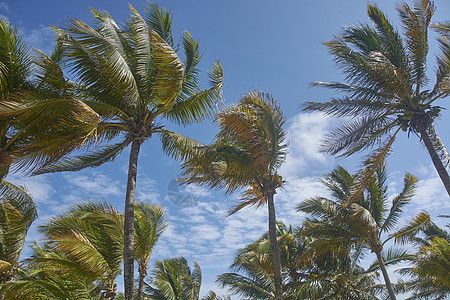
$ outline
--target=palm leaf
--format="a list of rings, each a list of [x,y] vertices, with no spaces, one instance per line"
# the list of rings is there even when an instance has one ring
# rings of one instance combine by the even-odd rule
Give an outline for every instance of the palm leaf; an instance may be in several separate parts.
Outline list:
[[[150,27],[153,30],[171,46],[174,46],[173,42],[173,38],[171,29],[172,23],[172,19],[171,15],[169,11],[165,9],[161,10],[156,3],[148,2],[145,11],[145,19],[147,23]]]
[[[73,158],[68,158],[59,162],[54,163],[43,167],[33,173],[33,175],[37,175],[46,173],[50,173],[66,171],[77,171],[89,167],[95,167],[100,165],[106,162],[114,159],[121,151],[127,147],[130,142],[129,140],[126,140],[121,143],[111,145],[107,145],[100,149],[92,152],[86,155]]]
[[[395,242],[401,243],[405,243],[409,241],[420,231],[426,227],[429,223],[431,219],[429,214],[427,212],[423,212],[417,215],[416,215],[414,219],[410,221],[407,225],[401,228],[394,233],[390,235],[390,238],[395,238]]]
[[[210,75],[210,82],[211,88],[207,90],[192,92],[189,92],[188,97],[180,97],[169,110],[165,112],[165,116],[169,119],[179,124],[186,125],[203,120],[211,116],[213,109],[219,107],[220,101],[222,97],[223,75],[222,67],[218,61],[213,66]]]
[[[428,27],[435,10],[432,1],[417,1],[412,9],[405,3],[398,6],[397,8],[405,30],[406,42],[406,47],[410,53],[409,57],[413,65],[411,74],[416,86],[416,94],[420,89],[421,85],[426,82],[426,58],[428,50]]]
[[[404,186],[402,192],[393,199],[389,214],[385,219],[384,222],[380,228],[380,234],[384,231],[389,231],[397,224],[400,217],[403,212],[403,207],[410,202],[411,199],[414,194],[415,189],[415,185],[417,182],[417,178],[409,173],[406,173],[404,179]]]

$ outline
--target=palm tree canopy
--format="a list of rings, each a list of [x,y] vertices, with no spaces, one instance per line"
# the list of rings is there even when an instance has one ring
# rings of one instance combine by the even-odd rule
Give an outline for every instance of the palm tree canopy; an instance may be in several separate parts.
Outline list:
[[[444,228],[440,228],[431,221],[427,226],[421,229],[422,236],[416,234],[417,232],[412,233],[413,241],[420,247],[417,253],[410,257],[411,267],[404,268],[399,270],[400,274],[408,276],[409,278],[404,285],[406,291],[413,291],[412,295],[407,299],[429,299],[434,296],[437,299],[443,299],[450,294],[450,283],[449,279],[450,265],[449,261],[450,251],[450,233]]]
[[[264,193],[275,193],[276,189],[282,185],[283,181],[277,170],[284,161],[286,153],[285,133],[282,127],[285,121],[284,117],[274,98],[269,93],[255,92],[242,96],[237,105],[233,106],[218,113],[215,120],[219,127],[219,131],[212,144],[208,146],[192,140],[187,141],[179,137],[174,139],[166,138],[162,144],[173,157],[184,159],[182,166],[182,171],[187,183],[195,183],[208,186],[212,188],[225,188],[228,194],[241,188],[249,188],[244,193],[241,204],[231,211],[232,213],[248,205],[254,205],[258,207],[265,204],[265,198]]]
[[[433,86],[428,86],[429,81],[426,71],[426,60],[428,52],[428,32],[435,9],[431,0],[422,1],[416,0],[412,7],[405,3],[398,5],[398,11],[403,27],[404,37],[392,26],[387,16],[382,13],[376,5],[369,4],[367,12],[373,26],[365,25],[349,26],[344,29],[341,35],[335,37],[332,41],[325,43],[338,66],[342,69],[347,82],[314,82],[312,86],[323,86],[345,95],[326,102],[307,102],[304,111],[320,111],[338,117],[347,117],[349,121],[333,130],[323,143],[322,150],[329,153],[349,156],[359,151],[379,146],[380,152],[376,160],[380,160],[381,156],[385,157],[397,134],[401,130],[416,134],[422,139],[450,196],[450,181],[447,168],[450,162],[450,156],[434,128],[433,123],[442,108],[434,103],[438,100],[447,97],[449,92],[450,66],[450,50],[448,24],[443,23],[435,27],[441,32],[439,42],[441,51],[437,57],[436,80]]]
[[[113,159],[134,140],[142,142],[156,133],[170,135],[175,134],[163,128],[164,119],[184,125],[200,121],[209,116],[212,110],[220,101],[223,76],[220,62],[213,65],[210,75],[210,89],[201,90],[199,84],[199,71],[197,67],[201,59],[198,42],[186,31],[182,37],[181,47],[184,51],[184,63],[177,53],[179,46],[173,45],[170,29],[171,19],[169,12],[165,10],[161,11],[155,4],[149,3],[144,18],[130,5],[131,15],[123,28],[119,27],[108,13],[91,10],[98,26],[92,27],[80,20],[69,20],[65,28],[55,28],[65,65],[76,78],[80,98],[102,117],[93,137],[95,142],[104,142],[101,147],[82,156],[69,158],[41,169],[38,173],[77,170],[87,167],[94,167]]]
[[[123,215],[118,212],[114,207],[105,202],[86,202],[78,205],[68,212],[60,216],[53,218],[47,225],[41,226],[40,230],[46,236],[46,244],[51,248],[57,249],[73,259],[78,264],[89,271],[94,278],[113,286],[115,278],[121,273],[121,267],[123,251]]]
[[[2,180],[0,183],[0,193],[1,197],[0,202],[0,284],[10,280],[18,266],[18,262],[25,240],[26,235],[31,224],[37,217],[37,211],[34,203],[30,195],[22,187],[16,186],[6,181]]]
[[[337,250],[348,251],[349,247],[367,247],[371,248],[380,243],[381,235],[390,231],[395,228],[403,211],[404,206],[408,204],[413,196],[417,178],[406,172],[404,179],[404,185],[402,191],[394,197],[389,208],[386,181],[386,172],[384,164],[378,166],[375,177],[371,179],[368,187],[357,202],[347,205],[347,195],[355,181],[356,176],[352,176],[348,171],[339,166],[325,176],[322,181],[330,191],[333,199],[318,196],[305,200],[296,208],[311,215],[315,218],[308,218],[305,224],[305,231],[313,236],[325,238],[314,241],[317,251],[327,251],[332,244]],[[407,230],[400,229],[390,237],[404,238]],[[421,219],[412,227],[421,229],[429,220]]]
[[[146,292],[151,299],[160,300],[198,300],[202,278],[200,266],[194,260],[194,268],[193,270],[189,267],[186,259],[182,257],[177,258],[165,259],[162,261],[157,261],[152,276],[150,285],[147,285]]]
[[[100,120],[99,115],[81,101],[73,96],[73,84],[64,77],[59,65],[53,60],[56,56],[49,57],[38,50],[32,53],[17,33],[17,29],[1,19],[0,24],[0,46],[1,50],[0,59],[0,163],[2,170],[2,177],[8,173],[10,165],[14,171],[26,169],[30,172],[59,159],[68,153],[83,146],[86,138],[91,135]]]
[[[165,213],[162,207],[158,205],[150,205],[144,202],[135,203],[135,242],[135,256],[139,265],[147,265],[152,253],[153,248],[161,235],[167,227],[167,223],[165,220]]]

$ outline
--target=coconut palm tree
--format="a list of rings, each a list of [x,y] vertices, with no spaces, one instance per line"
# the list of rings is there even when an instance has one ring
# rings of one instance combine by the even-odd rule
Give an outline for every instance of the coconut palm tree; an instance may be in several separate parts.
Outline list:
[[[413,291],[413,295],[407,299],[430,299],[430,297],[435,297],[435,299],[443,299],[450,294],[450,278],[449,280],[450,266],[449,260],[450,254],[450,233],[446,230],[437,226],[431,221],[429,225],[422,229],[423,237],[417,237],[414,231],[410,236],[410,240],[415,244],[420,246],[419,251],[411,257],[412,267],[405,268],[398,270],[401,274],[406,275],[412,279],[405,282],[407,291]]]
[[[37,216],[37,211],[34,203],[30,195],[26,192],[24,188],[16,186],[3,180],[0,183],[0,269],[0,284],[7,282],[14,278],[20,268],[18,262],[25,240],[26,235],[32,223]],[[2,293],[0,292],[0,298]]]
[[[159,300],[198,300],[202,278],[200,266],[194,260],[194,268],[193,270],[189,267],[185,258],[181,257],[177,258],[165,259],[162,261],[157,261],[154,271],[153,271],[150,285],[147,285],[146,292],[147,296],[152,299]]]
[[[41,232],[45,235],[46,248],[51,249],[56,249],[72,263],[63,264],[61,259],[57,256],[56,258],[57,262],[54,262],[54,256],[48,255],[37,260],[38,264],[50,264],[54,265],[58,263],[66,267],[70,274],[70,269],[79,274],[82,269],[86,280],[92,282],[96,281],[101,287],[105,299],[113,299],[115,295],[116,279],[121,272],[121,264],[123,260],[123,215],[106,202],[88,202],[79,204],[65,214],[55,217],[47,224],[40,228]],[[74,267],[70,268],[72,264]]]
[[[323,144],[323,150],[329,153],[349,156],[359,151],[381,145],[375,157],[378,162],[386,155],[397,135],[401,130],[416,134],[425,145],[436,169],[449,195],[450,195],[450,179],[447,168],[450,158],[442,141],[437,134],[433,124],[441,109],[436,103],[437,100],[447,97],[450,91],[450,49],[448,25],[442,24],[439,29],[443,32],[439,41],[442,52],[437,58],[436,79],[434,86],[427,86],[428,80],[426,73],[426,60],[428,52],[428,31],[435,9],[432,0],[415,1],[412,7],[404,3],[397,6],[405,34],[403,38],[391,24],[386,16],[373,4],[368,4],[368,15],[373,24],[373,29],[370,25],[349,26],[333,40],[325,44],[346,77],[348,83],[336,82],[314,82],[313,86],[323,86],[344,94],[344,96],[324,103],[316,102],[307,102],[305,111],[320,111],[338,117],[348,117],[349,121],[332,131]],[[374,172],[374,168],[367,176]]]
[[[161,11],[156,4],[149,3],[144,19],[132,6],[130,18],[123,28],[119,27],[109,14],[92,10],[97,23],[95,28],[79,20],[70,20],[64,29],[56,29],[61,47],[62,56],[76,79],[80,95],[88,105],[102,116],[102,121],[97,125],[95,140],[98,144],[98,148],[85,155],[71,157],[41,169],[38,173],[79,170],[88,167],[95,167],[112,160],[131,144],[127,185],[125,200],[124,243],[124,271],[125,295],[127,300],[132,300],[134,268],[134,232],[133,219],[138,157],[142,143],[156,134],[163,134],[167,137],[175,133],[164,128],[164,122],[169,121],[184,125],[200,121],[209,116],[211,111],[221,98],[222,80],[222,70],[219,63],[214,64],[210,77],[211,89],[200,90],[198,64],[201,58],[197,41],[187,31],[182,37],[181,47],[174,45],[170,27],[172,18],[168,11]],[[184,65],[177,53],[178,48],[183,49],[185,56]]]
[[[358,201],[349,205],[346,201],[349,192],[355,180],[344,168],[338,167],[325,177],[322,181],[330,191],[335,200],[328,199],[324,197],[317,196],[306,200],[298,206],[298,210],[311,214],[314,218],[307,219],[304,224],[306,234],[316,238],[311,245],[319,255],[325,253],[331,249],[337,253],[341,252],[348,253],[352,249],[358,254],[368,249],[376,254],[378,265],[382,272],[390,298],[396,299],[395,294],[386,269],[386,262],[382,254],[383,247],[388,241],[394,238],[398,241],[404,239],[405,235],[425,227],[429,221],[429,214],[421,213],[407,226],[400,229],[383,241],[382,234],[391,231],[396,225],[404,207],[410,200],[414,194],[414,190],[417,180],[413,175],[406,173],[404,179],[404,186],[402,190],[393,200],[390,209],[387,204],[387,188],[385,184],[386,176],[384,164],[380,164],[377,169],[375,176],[371,178],[367,188]],[[404,252],[400,252],[400,257],[389,259],[393,263],[410,257]]]
[[[358,266],[350,267],[351,258],[347,255],[334,255],[330,253],[320,256],[314,255],[309,247],[311,239],[303,236],[301,228],[294,229],[277,222],[277,236],[281,254],[283,281],[283,299],[350,299],[377,299],[374,295],[377,287],[375,283],[376,275],[375,271],[367,271]],[[246,299],[275,299],[274,292],[273,274],[271,258],[270,244],[267,233],[263,237],[239,251],[231,267],[235,272],[218,275],[218,282],[224,287],[228,287],[235,294],[242,296]]]
[[[10,281],[2,286],[2,291],[4,295],[4,299],[15,299],[19,300],[36,299],[58,299],[71,300],[84,299],[86,300],[99,299],[100,291],[101,287],[94,284],[98,274],[91,272],[91,270],[86,268],[75,259],[69,255],[57,249],[52,249],[47,247],[42,248],[35,244],[32,247],[34,251],[30,259],[26,260],[21,272],[16,277],[14,281]]]
[[[243,96],[236,106],[231,107],[218,113],[215,120],[220,129],[212,145],[207,146],[191,140],[187,142],[182,137],[163,140],[163,145],[173,157],[185,159],[182,165],[182,171],[187,183],[194,183],[208,186],[212,188],[225,188],[228,194],[242,188],[247,188],[240,203],[229,213],[232,214],[247,206],[254,206],[258,207],[267,204],[269,217],[269,235],[273,261],[273,268],[276,299],[280,299],[282,292],[282,282],[280,252],[276,238],[276,218],[274,202],[275,191],[282,186],[283,181],[277,170],[284,161],[286,152],[285,133],[282,127],[285,121],[284,117],[274,98],[269,94],[255,91]]]
[[[167,225],[163,208],[158,205],[150,205],[144,202],[136,203],[134,212],[135,216],[135,220],[134,224],[135,230],[135,260],[137,261],[139,274],[138,299],[143,300],[144,298],[143,290],[145,277],[147,276],[148,267],[148,263],[156,243],[161,235],[164,231]]]
[[[0,178],[6,177],[12,165],[14,170],[35,170],[44,165],[55,161],[74,150],[87,145],[86,138],[92,135],[100,118],[92,109],[73,95],[73,84],[64,77],[59,66],[55,61],[58,57],[57,50],[51,58],[37,50],[33,56],[27,44],[23,42],[17,33],[17,29],[0,19]]]
[[[235,272],[226,273],[219,275],[217,280],[222,286],[230,289],[234,294],[242,296],[246,299],[275,299],[275,289],[273,271],[272,255],[269,237],[267,233],[261,237],[261,238],[238,251],[231,268]],[[306,246],[305,240],[299,239],[298,231],[294,230],[292,226],[288,227],[281,222],[277,222],[277,239],[281,257],[283,282],[283,299],[293,299],[294,292],[294,287],[304,279],[305,275],[302,271],[304,261],[302,256]]]

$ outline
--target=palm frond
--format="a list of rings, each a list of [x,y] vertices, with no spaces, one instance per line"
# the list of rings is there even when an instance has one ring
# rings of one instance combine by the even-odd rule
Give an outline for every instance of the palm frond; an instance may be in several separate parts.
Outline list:
[[[163,150],[166,154],[175,159],[184,160],[200,155],[209,148],[205,145],[193,139],[187,137],[178,133],[164,129],[163,128],[159,134],[161,139],[161,141]]]
[[[406,261],[410,261],[414,256],[413,254],[404,249],[392,247],[391,247],[386,250],[383,250],[382,254],[382,258],[386,266],[389,266],[397,264]],[[380,271],[379,265],[379,261],[375,260],[369,267],[366,272]]]
[[[126,140],[121,143],[114,144],[105,146],[84,156],[80,156],[73,158],[68,158],[63,160],[43,167],[33,173],[33,175],[66,171],[77,171],[86,168],[99,166],[105,162],[113,160],[116,156],[120,154],[122,150],[126,148],[130,142],[129,140]]]
[[[173,38],[171,29],[172,23],[172,17],[169,10],[165,9],[161,10],[156,3],[148,2],[145,11],[145,19],[150,28],[156,32],[160,37],[166,41],[169,45],[174,46],[173,42]]]
[[[37,217],[37,209],[30,195],[26,192],[24,188],[12,184],[1,179],[0,186],[0,193],[1,197],[0,204],[0,255],[1,265],[0,280],[3,281],[10,276],[13,269],[17,267],[17,263],[21,253],[25,240],[26,235],[32,223]]]
[[[380,228],[380,233],[384,231],[389,231],[395,227],[400,217],[403,212],[403,207],[409,203],[414,194],[415,189],[415,185],[417,182],[417,178],[409,173],[406,173],[404,179],[404,186],[402,192],[398,195],[392,200],[392,205],[389,212],[388,216],[385,218],[384,222]]]
[[[432,1],[416,1],[412,9],[407,3],[400,4],[397,9],[398,11],[405,30],[406,42],[406,46],[410,54],[409,57],[413,66],[411,71],[412,79],[415,83],[416,87],[416,95],[420,90],[421,85],[426,83],[427,80],[426,75],[426,58],[428,51],[428,28],[435,10]]]
[[[139,265],[146,270],[148,266],[147,265],[152,253],[152,251],[159,238],[167,226],[167,222],[165,220],[165,213],[162,207],[158,205],[150,205],[144,202],[135,203],[135,211],[134,209],[135,219],[134,225],[135,231],[135,258]]]
[[[178,96],[182,89],[182,85],[184,76],[184,67],[175,50],[154,31],[151,31],[151,40],[153,65],[152,72],[154,77],[154,81],[152,87],[152,100],[155,101],[155,105],[163,107],[166,110],[173,106]]]
[[[78,79],[96,93],[111,97],[117,101],[117,104],[125,107],[132,103],[136,103],[139,98],[139,94],[136,81],[128,63],[127,58],[123,56],[124,52],[119,49],[116,45],[121,43],[121,39],[112,41],[113,35],[105,35],[79,20],[69,20],[67,26],[64,31],[57,29],[58,37],[67,49],[68,55],[72,58],[68,63],[73,73],[77,75]],[[98,12],[94,11],[94,15],[98,16]],[[122,96],[127,95],[126,101]]]
[[[394,29],[386,16],[379,9],[376,5],[370,4],[369,3],[367,12],[369,17],[373,23],[376,30],[384,40],[382,46],[385,47],[384,53],[389,61],[395,66],[403,70],[408,70],[407,59],[404,47],[400,36],[398,32]]]
[[[417,215],[416,215],[414,219],[410,221],[407,225],[401,228],[394,233],[390,235],[390,238],[395,238],[395,242],[402,243],[402,244],[412,240],[412,239],[415,235],[426,227],[429,223],[431,219],[429,214],[427,212],[423,212]]]
[[[334,98],[327,102],[305,102],[304,111],[321,111],[328,115],[332,115],[338,117],[353,116],[355,117],[365,113],[369,115],[373,114],[377,115],[390,109],[391,109],[391,104],[378,100],[371,100],[370,97],[364,96],[363,98],[359,98],[352,95],[341,98]],[[353,88],[343,83],[334,83],[314,82],[313,86],[322,86],[334,89],[348,89],[350,93]]]
[[[169,119],[179,124],[186,125],[204,120],[206,118],[210,117],[214,109],[219,107],[222,96],[223,74],[222,68],[219,62],[217,62],[213,66],[210,74],[211,88],[206,90],[196,91],[196,93],[188,93],[192,96],[179,98],[171,108],[165,112],[165,116]]]
[[[363,192],[367,187],[372,179],[376,171],[380,164],[384,163],[386,157],[390,154],[392,145],[395,139],[395,136],[398,131],[386,140],[382,146],[371,153],[367,158],[364,163],[364,168],[359,171],[357,175],[353,185],[347,198],[345,205],[358,201],[360,199]]]
[[[25,89],[29,89],[29,83],[27,79],[31,72],[31,57],[29,51],[29,47],[18,34],[17,29],[4,20],[0,20],[0,64],[1,68],[0,75],[0,96],[3,100],[10,93],[16,90]]]

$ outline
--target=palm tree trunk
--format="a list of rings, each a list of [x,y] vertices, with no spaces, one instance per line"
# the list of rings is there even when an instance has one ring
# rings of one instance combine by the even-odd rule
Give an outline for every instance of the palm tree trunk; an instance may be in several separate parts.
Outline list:
[[[275,294],[275,300],[282,300],[282,286],[281,263],[280,252],[279,248],[276,235],[276,217],[274,203],[274,196],[272,192],[271,194],[267,195],[268,210],[269,218],[269,237],[271,248],[274,274]]]
[[[422,139],[428,151],[437,172],[442,181],[449,196],[450,196],[450,178],[448,173],[446,169],[438,155],[436,149],[435,149],[428,133],[425,127],[424,126],[420,126],[419,131]]]
[[[396,298],[389,276],[387,272],[386,265],[385,267],[384,261],[381,255],[381,245],[380,247],[376,247],[380,249],[375,249],[374,251],[377,257],[378,262],[383,275],[388,292],[391,300],[396,300]]]
[[[124,260],[124,276],[125,298],[127,300],[133,300],[134,280],[134,207],[136,186],[137,170],[137,165],[141,141],[135,139],[132,143],[130,154],[127,187],[126,191],[124,225],[124,250],[123,254]]]
[[[140,300],[144,300],[143,294],[144,280],[147,274],[139,268],[139,280],[138,295],[138,299]]]

